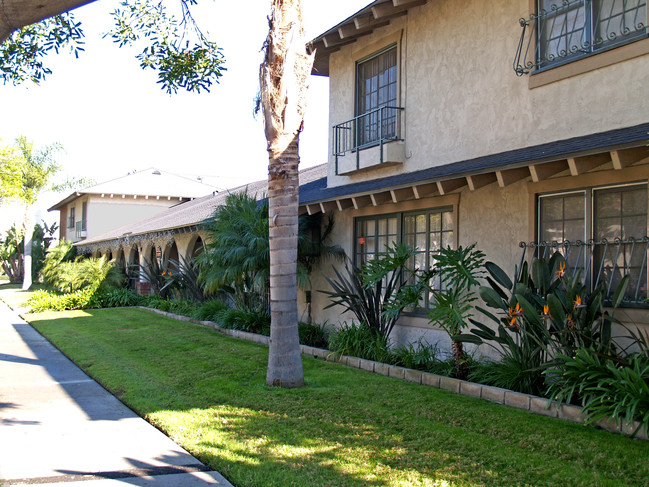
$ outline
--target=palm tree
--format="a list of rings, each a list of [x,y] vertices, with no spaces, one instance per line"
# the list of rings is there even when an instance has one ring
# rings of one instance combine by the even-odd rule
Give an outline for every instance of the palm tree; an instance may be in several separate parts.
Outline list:
[[[22,232],[24,240],[23,259],[23,290],[31,288],[32,280],[31,263],[33,226],[32,219],[32,207],[41,192],[51,187],[52,176],[60,170],[60,166],[54,161],[54,153],[61,148],[58,144],[48,146],[38,152],[34,152],[32,143],[25,136],[21,136],[16,139],[15,147],[9,152],[12,165],[15,169],[15,178],[12,182],[14,187],[8,195],[10,199],[14,199],[24,204],[24,214],[22,228]],[[51,189],[62,189],[62,185]]]
[[[269,177],[268,181],[269,201],[270,269],[271,325],[269,359],[266,384],[284,387],[302,387],[304,380],[298,334],[297,289],[298,189],[299,185],[298,171],[299,157],[298,148],[299,134],[304,116],[307,81],[312,67],[313,57],[307,54],[301,15],[301,5],[299,0],[271,0],[271,14],[269,18],[269,32],[265,45],[265,57],[260,69],[260,92],[269,156]]]

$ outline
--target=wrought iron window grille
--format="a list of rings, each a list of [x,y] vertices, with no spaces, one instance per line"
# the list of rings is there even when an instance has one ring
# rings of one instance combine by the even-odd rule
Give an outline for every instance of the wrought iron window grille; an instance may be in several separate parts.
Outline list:
[[[514,70],[519,77],[545,68],[553,67],[647,37],[647,0],[561,0],[551,5],[550,9],[542,9],[540,0],[537,13],[518,20],[522,29],[513,64]]]
[[[333,154],[335,158],[335,174],[339,174],[338,158],[349,152],[356,152],[356,169],[360,169],[360,150],[380,145],[380,163],[383,163],[383,144],[394,141],[401,140],[401,118],[404,108],[393,106],[383,106],[357,116],[350,120],[338,124],[333,127]]]
[[[530,263],[535,258],[548,259],[557,251],[562,253],[566,262],[566,275],[573,278],[579,275],[581,281],[592,290],[602,286],[606,291],[606,296],[609,300],[615,291],[617,285],[624,276],[629,275],[630,281],[623,299],[623,304],[633,306],[647,306],[648,292],[647,259],[649,251],[649,236],[640,238],[589,240],[585,242],[579,240],[572,242],[567,240],[563,242],[520,242],[519,246],[523,249],[520,262],[517,271],[517,280],[521,278],[520,273],[524,262]]]

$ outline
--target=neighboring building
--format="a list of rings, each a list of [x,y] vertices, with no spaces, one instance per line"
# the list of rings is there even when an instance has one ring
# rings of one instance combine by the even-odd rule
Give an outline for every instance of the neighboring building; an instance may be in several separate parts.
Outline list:
[[[60,214],[60,238],[76,243],[132,222],[144,219],[174,205],[211,193],[215,188],[200,182],[153,168],[149,168],[74,192],[47,211],[59,210]]]
[[[307,211],[336,213],[335,239],[359,265],[382,251],[386,243],[400,240],[416,248],[415,266],[427,267],[439,246],[476,244],[493,261],[512,273],[523,256],[519,242],[549,243],[571,241],[569,262],[590,271],[587,280],[614,284],[626,273],[632,276],[626,302],[642,306],[647,296],[647,181],[649,177],[649,45],[646,0],[491,0],[377,0],[312,41],[315,57],[313,74],[330,77],[330,151],[327,178],[301,188],[301,203]],[[413,341],[424,335],[432,342],[445,339],[445,334],[431,328],[422,316],[404,316],[392,337],[398,341]],[[325,309],[328,297],[315,293],[313,307],[315,321],[339,322],[340,309]],[[637,323],[647,322],[647,310],[627,309],[624,316]],[[329,287],[322,278],[313,289]]]
[[[103,255],[115,260],[117,264],[126,269],[130,267],[146,266],[155,259],[164,268],[170,260],[180,261],[190,259],[200,252],[206,236],[200,225],[212,216],[217,208],[225,203],[229,194],[245,192],[259,198],[265,197],[267,190],[267,180],[262,180],[228,190],[217,192],[160,210],[152,216],[111,230],[100,235],[94,236],[76,244],[79,252],[98,256]],[[300,179],[304,184],[323,178],[326,173],[326,164],[300,170]],[[148,293],[148,286],[141,275],[139,282],[131,284],[142,293]]]

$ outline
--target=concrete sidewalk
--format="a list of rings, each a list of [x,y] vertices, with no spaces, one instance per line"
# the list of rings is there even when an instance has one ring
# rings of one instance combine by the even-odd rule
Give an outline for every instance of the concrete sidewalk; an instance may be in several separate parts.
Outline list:
[[[0,300],[0,485],[58,485],[91,487],[126,485],[146,486],[150,485],[187,487],[212,485],[231,486],[219,473],[213,472],[159,431],[135,414],[83,372]]]

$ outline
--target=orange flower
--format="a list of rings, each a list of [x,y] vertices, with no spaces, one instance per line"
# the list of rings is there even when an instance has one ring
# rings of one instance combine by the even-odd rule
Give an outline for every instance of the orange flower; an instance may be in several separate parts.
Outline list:
[[[561,262],[559,269],[559,270],[556,271],[557,277],[559,279],[563,278],[565,274],[565,271],[566,267],[565,262]]]
[[[570,329],[574,329],[575,327],[575,323],[572,317],[572,313],[567,316],[567,324]]]
[[[517,322],[517,318],[523,316],[523,312],[521,307],[519,303],[515,303],[517,304],[513,310],[510,306],[508,309],[508,315],[507,319],[509,327],[518,327]]]
[[[542,317],[545,319],[552,319],[552,318],[549,311],[549,305],[545,304],[543,308],[543,312]]]
[[[577,295],[575,298],[574,303],[574,308],[575,310],[579,308],[583,307],[582,302],[581,296]]]

